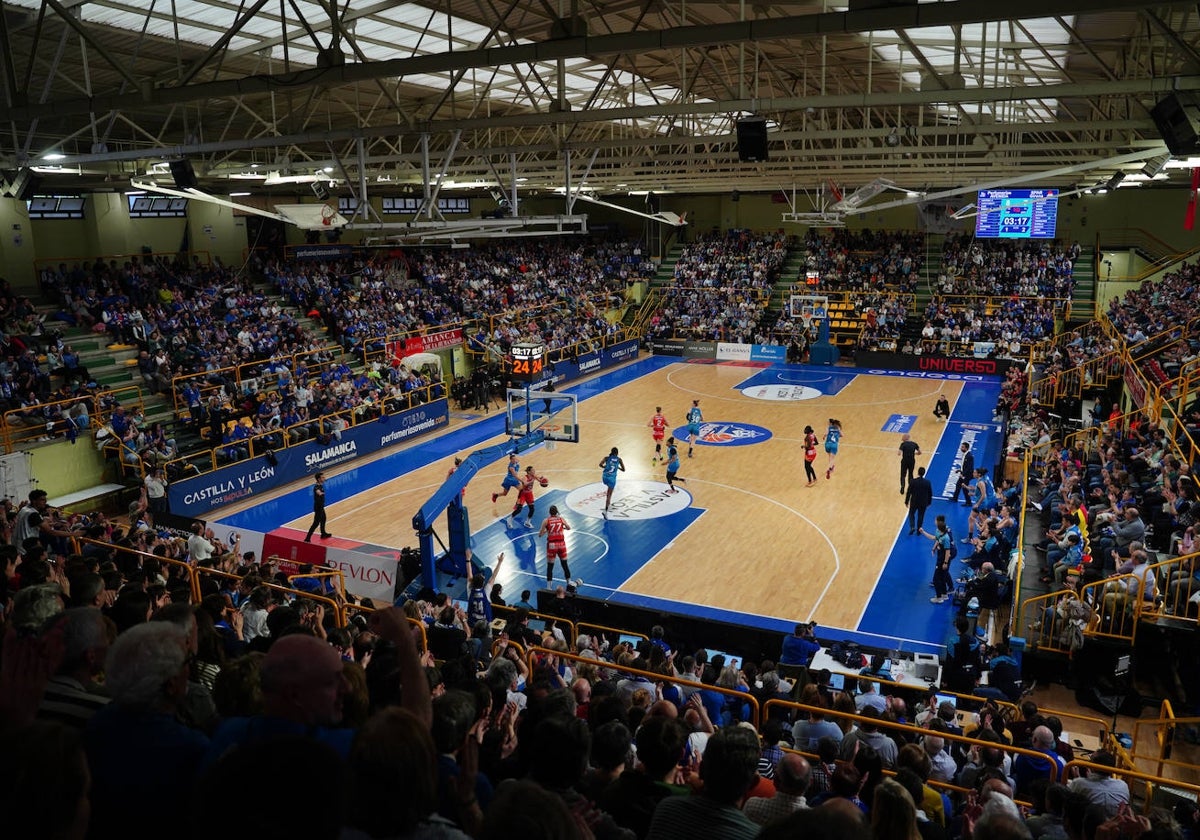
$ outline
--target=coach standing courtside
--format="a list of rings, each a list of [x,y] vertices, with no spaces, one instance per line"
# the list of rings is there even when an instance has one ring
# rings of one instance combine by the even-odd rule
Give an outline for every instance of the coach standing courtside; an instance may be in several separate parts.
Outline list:
[[[962,461],[959,471],[952,502],[957,502],[960,490],[964,495],[964,503],[967,507],[972,505],[970,491],[971,483],[974,479],[974,455],[968,442],[961,443]]]
[[[315,474],[315,483],[313,489],[313,519],[304,541],[310,543],[313,532],[319,527],[321,539],[329,539],[332,535],[327,532],[326,526],[324,472],[319,472]]]
[[[905,500],[908,506],[908,513],[909,535],[913,535],[922,529],[924,516],[927,509],[932,502],[933,496],[933,490],[931,482],[926,476],[926,470],[924,466],[917,469],[917,476],[909,480]]]

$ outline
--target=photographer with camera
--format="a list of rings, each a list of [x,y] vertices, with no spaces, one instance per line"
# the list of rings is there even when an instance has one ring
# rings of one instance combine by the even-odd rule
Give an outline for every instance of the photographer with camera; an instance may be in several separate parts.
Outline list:
[[[815,638],[816,623],[800,623],[795,626],[794,635],[784,638],[778,665],[783,666],[807,666],[820,649],[820,645]]]

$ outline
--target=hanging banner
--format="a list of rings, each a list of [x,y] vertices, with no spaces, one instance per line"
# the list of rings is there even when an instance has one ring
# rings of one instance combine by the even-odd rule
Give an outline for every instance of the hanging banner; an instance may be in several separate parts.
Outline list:
[[[393,365],[397,364],[406,357],[419,353],[430,352],[459,346],[463,344],[463,334],[461,329],[456,328],[450,330],[424,335],[411,336],[389,343],[388,350],[389,359]]]

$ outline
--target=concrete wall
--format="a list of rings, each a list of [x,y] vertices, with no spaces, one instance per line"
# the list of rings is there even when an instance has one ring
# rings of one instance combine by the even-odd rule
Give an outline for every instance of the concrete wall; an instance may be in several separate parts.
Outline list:
[[[185,219],[129,219],[127,198],[120,192],[90,194],[85,205],[84,218],[76,220],[29,220],[25,202],[0,196],[0,277],[7,279],[21,293],[35,293],[37,267],[44,263],[72,263],[102,256],[115,258],[139,254],[146,248],[157,253],[176,254],[187,238],[192,251],[205,251],[231,265],[240,264],[246,246],[245,221],[227,208],[195,201],[189,203],[189,216]]]
[[[35,252],[33,234],[26,210],[26,204],[10,198],[0,197],[0,277],[8,280],[15,289],[28,289],[36,287],[33,263]]]
[[[105,483],[106,463],[88,437],[80,437],[74,445],[65,441],[37,447],[31,451],[30,476],[37,480],[37,487],[45,491],[53,498]]]
[[[145,247],[172,254],[180,248],[186,230],[192,249],[208,251],[229,264],[239,264],[246,244],[245,218],[218,206],[192,201],[188,219],[129,220],[123,193],[94,193],[88,202],[84,221],[28,221],[23,202],[0,197],[0,273],[19,289],[35,288],[34,259],[94,258],[99,255],[135,254]],[[1129,227],[1143,230],[1162,240],[1171,251],[1184,252],[1200,244],[1200,235],[1181,228],[1189,189],[1120,189],[1108,194],[1065,198],[1059,205],[1059,237],[1091,245],[1106,233]],[[781,221],[790,206],[774,201],[770,193],[739,193],[737,202],[733,200],[733,184],[729,193],[701,195],[660,194],[661,209],[687,214],[689,223],[685,235],[689,240],[701,232],[734,227],[804,234],[806,226]],[[916,230],[917,224],[915,205],[870,212],[847,218],[849,229]],[[639,217],[579,201],[575,212],[588,215],[591,226],[612,225],[628,236],[642,236],[649,223]],[[523,211],[532,214],[564,214],[566,200],[556,195],[530,195],[523,199]],[[644,195],[605,198],[637,210],[645,210]],[[261,196],[243,200],[263,204],[297,201],[293,196]],[[489,197],[473,198],[474,216],[493,206]],[[304,244],[304,232],[288,225],[287,243]],[[797,192],[798,212],[810,210],[808,195]],[[362,240],[364,232],[345,232],[343,242],[354,243]],[[974,197],[968,192],[960,198],[964,205]],[[972,221],[964,220],[963,231],[971,231]],[[899,192],[885,194],[893,199],[901,196]],[[1120,276],[1114,262],[1113,277]],[[379,197],[370,198],[378,208]]]

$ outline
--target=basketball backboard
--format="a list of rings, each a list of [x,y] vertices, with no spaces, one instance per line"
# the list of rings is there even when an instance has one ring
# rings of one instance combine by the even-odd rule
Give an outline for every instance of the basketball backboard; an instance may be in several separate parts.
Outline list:
[[[828,296],[795,294],[790,296],[789,303],[789,312],[792,319],[797,320],[804,320],[820,322],[826,319],[828,314]]]
[[[305,230],[336,230],[344,227],[350,222],[347,218],[336,212],[336,208],[329,204],[321,203],[319,204],[281,204],[275,205],[276,211],[294,225]]]
[[[541,429],[547,441],[579,443],[579,433],[577,397],[573,394],[550,391],[514,389],[510,388],[507,392],[505,432],[511,436],[521,436]]]

